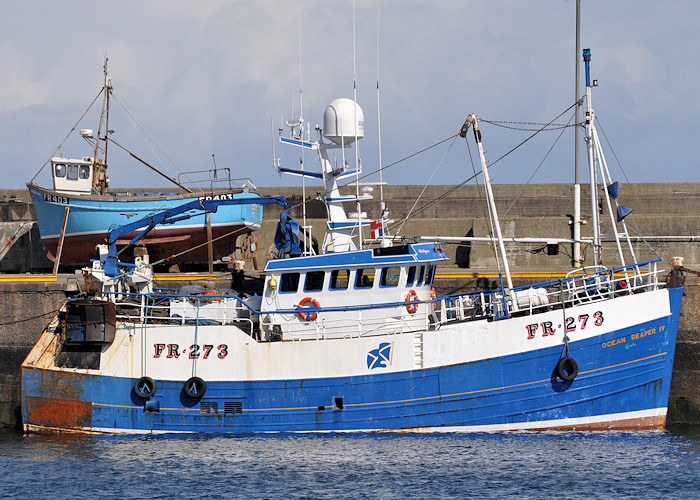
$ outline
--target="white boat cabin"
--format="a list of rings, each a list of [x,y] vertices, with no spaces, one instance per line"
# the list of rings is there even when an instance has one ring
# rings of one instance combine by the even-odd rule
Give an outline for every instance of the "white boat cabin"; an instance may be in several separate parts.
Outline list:
[[[439,243],[418,243],[385,248],[379,248],[274,260],[269,261],[265,269],[266,276],[261,306],[260,328],[262,340],[295,340],[379,335],[427,329],[434,313],[432,299],[435,293],[432,287],[437,262],[449,259]]]
[[[102,186],[106,188],[108,181],[106,174],[106,165],[103,160],[98,157],[96,161],[91,157],[85,157],[81,159],[75,159],[59,157],[51,157],[51,164],[54,190],[61,193],[70,194],[104,194]]]

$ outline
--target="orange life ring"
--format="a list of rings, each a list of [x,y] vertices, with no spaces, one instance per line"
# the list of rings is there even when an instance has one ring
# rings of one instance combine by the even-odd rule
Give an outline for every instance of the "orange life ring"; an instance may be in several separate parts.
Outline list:
[[[431,286],[430,292],[430,296],[432,300],[432,306],[433,310],[435,310],[436,304],[434,299],[436,298],[436,293],[434,288],[432,287]]]
[[[318,312],[314,312],[310,313],[302,311],[300,311],[296,314],[298,314],[300,318],[304,321],[315,321],[318,316]],[[320,304],[318,300],[314,298],[310,297],[306,297],[300,301],[297,307],[297,309],[303,308],[304,305],[308,303],[312,303],[314,307],[319,308]]]
[[[406,302],[419,300],[418,296],[415,290],[411,289],[407,294],[405,298]],[[406,308],[407,310],[410,314],[414,314],[417,310],[417,304],[406,304]]]

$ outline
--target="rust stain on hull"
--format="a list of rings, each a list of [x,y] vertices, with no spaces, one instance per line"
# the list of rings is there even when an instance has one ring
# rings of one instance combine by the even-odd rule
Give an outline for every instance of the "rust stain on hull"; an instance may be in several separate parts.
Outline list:
[[[68,429],[91,428],[92,420],[92,404],[84,401],[74,400],[33,397],[26,397],[27,413],[27,421],[31,424],[41,426]]]
[[[539,428],[527,429],[534,431],[545,431],[549,430],[562,431],[607,431],[650,430],[661,430],[665,428],[666,419],[666,415],[656,415],[658,416],[643,417],[627,419],[616,421],[597,422],[584,424],[576,424],[559,426],[555,425]]]

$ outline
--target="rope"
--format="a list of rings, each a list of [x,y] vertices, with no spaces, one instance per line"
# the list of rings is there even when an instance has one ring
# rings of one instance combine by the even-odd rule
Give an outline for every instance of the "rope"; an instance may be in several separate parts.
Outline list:
[[[524,140],[493,162],[492,162],[490,166],[494,165],[533,138],[538,134],[543,131],[556,120],[558,119],[566,113],[580,102],[580,100],[570,106],[552,120],[536,131]],[[488,123],[490,123],[486,120],[481,120]]]
[[[19,320],[7,322],[0,322],[0,326],[4,326],[16,324],[34,320],[45,317],[45,316],[54,315],[59,312],[61,308],[59,308],[52,311],[35,316],[21,319]]]
[[[570,121],[568,123],[564,124],[545,123],[531,122],[503,121],[487,120],[482,120],[482,121],[493,125],[512,130],[525,131],[552,131],[560,129],[563,129],[584,124],[578,123],[571,124]],[[540,128],[524,128],[508,126],[504,124],[536,125]]]
[[[567,334],[566,317],[566,309],[564,297],[563,286],[563,280],[559,278],[560,298],[562,306],[563,320],[563,325],[564,333],[563,337],[564,347],[560,356],[560,360],[563,357],[570,357],[569,343],[568,345],[569,339]]]

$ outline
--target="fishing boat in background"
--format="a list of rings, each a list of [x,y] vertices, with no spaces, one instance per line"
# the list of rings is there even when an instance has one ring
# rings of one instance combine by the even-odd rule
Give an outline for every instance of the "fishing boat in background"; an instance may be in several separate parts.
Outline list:
[[[330,104],[317,140],[307,138],[303,126],[281,141],[317,153],[322,172],[289,172],[324,179],[325,191],[319,196],[329,209],[327,234],[318,252],[305,244],[298,223],[283,215],[275,239],[279,258],[268,261],[264,271],[264,288],[257,294],[189,287],[171,291],[154,288],[148,258],[139,257],[130,265],[119,262],[115,243],[123,232],[163,222],[193,209],[192,203],[110,232],[109,244],[100,248],[100,259],[85,271],[102,288],[98,294],[70,299],[52,320],[22,365],[22,408],[25,431],[64,431],[92,433],[409,431],[421,432],[462,431],[658,429],[665,423],[683,287],[669,287],[657,261],[637,262],[631,247],[623,252],[628,211],[618,207],[615,189],[607,189],[605,203],[622,261],[612,266],[603,266],[599,227],[585,243],[591,246],[594,264],[573,270],[564,278],[526,286],[513,285],[482,144],[478,116],[470,115],[459,133],[467,139],[471,128],[478,149],[494,233],[490,241],[499,251],[504,270],[499,288],[441,295],[435,292],[435,268],[449,258],[436,238],[391,238],[381,222],[374,225],[359,211],[360,196],[340,196],[337,180],[351,171],[343,151],[363,135],[361,110],[352,99]],[[606,186],[609,177],[595,127],[595,116],[590,101],[591,85],[587,83],[585,128],[592,175],[591,211],[598,214],[598,177]],[[212,199],[195,208],[202,212],[241,201]],[[359,207],[356,217],[344,214],[345,201]],[[341,151],[342,161],[331,162],[329,151]]]
[[[95,256],[96,245],[106,243],[107,229],[119,227],[151,214],[202,198],[253,198],[259,196],[256,188],[249,179],[232,179],[229,169],[217,169],[183,173],[176,179],[162,172],[126,149],[110,137],[109,121],[110,101],[114,89],[107,74],[105,61],[104,85],[102,90],[104,97],[99,129],[95,137],[91,129],[80,129],[80,135],[91,144],[91,156],[77,158],[51,157],[49,161],[53,188],[43,188],[31,182],[27,184],[35,212],[42,243],[49,259],[55,262],[55,272],[59,263],[74,266],[83,265]],[[203,214],[156,228],[142,241],[155,261],[178,255],[170,264],[205,264],[233,254],[236,248],[236,238],[240,235],[249,234],[259,229],[263,217],[262,206],[254,204],[221,207],[216,213]],[[108,189],[107,158],[108,143],[126,150],[134,158],[178,187],[170,193],[156,193],[141,189],[131,191]],[[119,244],[126,245],[137,233],[125,235]]]

